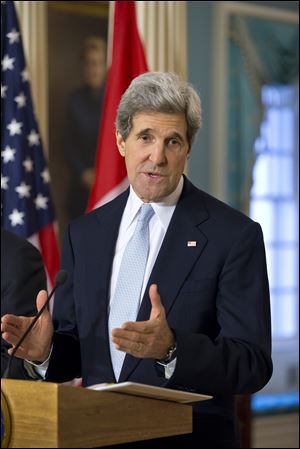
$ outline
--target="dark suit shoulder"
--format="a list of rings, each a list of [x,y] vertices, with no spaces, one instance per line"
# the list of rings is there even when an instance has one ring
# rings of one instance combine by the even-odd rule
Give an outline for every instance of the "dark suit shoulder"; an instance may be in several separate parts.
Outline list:
[[[232,207],[224,202],[220,200],[208,193],[198,188],[192,184],[189,180],[185,179],[185,184],[183,192],[183,196],[187,195],[191,197],[194,204],[198,203],[199,207],[205,209],[210,219],[214,218],[217,220],[221,219],[227,221],[231,224],[242,225],[246,225],[254,221],[244,213]]]
[[[203,191],[201,191],[202,196],[205,203],[208,209],[211,213],[216,215],[216,217],[223,217],[227,219],[232,225],[236,224],[241,225],[246,225],[254,221],[243,212],[238,210],[234,208],[222,201]]]
[[[242,238],[243,234],[254,236],[259,234],[262,239],[262,231],[260,225],[252,220],[249,216],[218,199],[204,191],[197,188],[189,181],[186,178],[184,188],[180,201],[178,205],[183,208],[185,213],[199,217],[198,222],[202,232],[212,241],[223,247],[230,248],[238,238]]]

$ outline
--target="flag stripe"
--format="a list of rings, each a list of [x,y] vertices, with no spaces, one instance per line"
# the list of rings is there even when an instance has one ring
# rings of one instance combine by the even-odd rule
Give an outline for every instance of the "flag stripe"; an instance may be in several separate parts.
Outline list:
[[[57,245],[52,243],[56,241],[56,237],[53,224],[49,224],[49,225],[41,229],[38,233],[41,251],[44,262],[51,284],[54,285],[55,277],[58,270],[59,264],[59,254]]]

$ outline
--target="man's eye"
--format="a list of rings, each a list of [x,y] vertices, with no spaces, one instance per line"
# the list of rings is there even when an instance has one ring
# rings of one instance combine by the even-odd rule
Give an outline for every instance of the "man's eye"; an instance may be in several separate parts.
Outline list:
[[[168,143],[168,146],[171,147],[179,147],[180,145],[180,144],[179,140],[178,140],[174,138],[175,139],[170,139]]]
[[[147,142],[151,140],[150,136],[148,135],[141,135],[140,137],[139,135],[139,140],[144,141],[142,142]]]

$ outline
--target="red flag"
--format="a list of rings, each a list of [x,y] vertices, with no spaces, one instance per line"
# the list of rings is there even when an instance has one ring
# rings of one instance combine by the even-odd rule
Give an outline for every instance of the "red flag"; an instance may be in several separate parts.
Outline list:
[[[101,124],[99,133],[96,164],[96,174],[95,181],[90,196],[87,210],[91,210],[111,200],[125,189],[128,184],[125,163],[117,148],[115,136],[115,124],[117,109],[122,95],[129,85],[132,79],[148,70],[143,47],[139,35],[137,27],[134,1],[115,1],[114,21],[113,32],[112,61],[108,73]]]

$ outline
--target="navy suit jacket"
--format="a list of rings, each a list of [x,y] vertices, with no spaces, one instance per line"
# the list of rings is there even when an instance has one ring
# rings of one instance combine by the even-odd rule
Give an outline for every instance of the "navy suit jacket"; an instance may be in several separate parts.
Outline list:
[[[154,359],[138,359],[126,354],[119,381],[132,381],[213,395],[214,399],[194,404],[194,412],[234,419],[234,394],[252,393],[262,388],[269,380],[272,372],[269,294],[264,245],[260,226],[248,217],[195,187],[185,178],[183,191],[173,215],[148,283],[137,320],[149,320],[151,307],[148,292],[150,284],[156,283],[164,305],[169,326],[174,330],[178,346],[176,369],[169,382],[158,372]],[[82,376],[85,386],[103,382],[115,382],[109,351],[108,322],[109,288],[114,251],[121,219],[128,195],[127,191],[111,202],[71,223],[65,237],[62,259],[62,266],[69,274],[66,284],[57,291],[54,309],[55,332],[52,356],[47,374],[47,380],[63,381]],[[188,246],[189,241],[196,242],[196,246]]]

